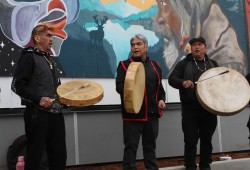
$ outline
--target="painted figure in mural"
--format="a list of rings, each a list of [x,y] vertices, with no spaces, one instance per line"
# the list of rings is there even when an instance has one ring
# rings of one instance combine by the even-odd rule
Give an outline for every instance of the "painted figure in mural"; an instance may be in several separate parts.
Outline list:
[[[158,14],[155,19],[157,23],[155,28],[164,36],[165,43],[164,52],[166,63],[170,70],[171,71],[178,61],[188,53],[190,52],[190,46],[187,42],[193,37],[197,35],[202,35],[207,41],[207,53],[211,59],[216,60],[220,66],[230,67],[238,71],[244,75],[246,75],[247,69],[247,63],[246,59],[243,54],[242,50],[240,49],[235,31],[230,24],[227,18],[221,10],[219,5],[213,0],[157,0],[158,8]]]
[[[195,94],[194,86],[194,82],[198,80],[202,73],[209,69],[213,67],[217,67],[219,65],[213,60],[209,59],[206,53],[206,40],[202,37],[195,37],[189,41],[191,48],[191,53],[188,54],[185,59],[181,60],[175,67],[169,77],[169,84],[173,87],[179,90],[182,109],[182,128],[184,135],[184,144],[185,142],[184,150],[185,162],[186,170],[196,170],[196,159],[197,143],[200,138],[200,159],[199,166],[200,170],[210,170],[210,164],[212,161],[212,149],[213,149],[211,140],[217,125],[217,116],[211,113],[204,109],[198,101]]]
[[[54,29],[51,27],[44,25],[37,25],[32,32],[32,39],[34,42],[34,47],[25,48],[18,62],[16,71],[13,78],[12,86],[12,90],[21,97],[21,104],[27,106],[24,113],[25,131],[28,140],[27,147],[27,156],[25,166],[25,170],[32,170],[39,169],[40,164],[43,152],[45,148],[46,148],[50,170],[64,170],[66,165],[66,150],[65,127],[64,118],[62,112],[63,105],[59,101],[56,92],[56,88],[60,83],[59,79],[55,74],[54,65],[49,54],[51,48],[53,43],[52,40]]]
[[[93,15],[93,18],[96,24],[98,29],[96,30],[94,30],[90,31],[89,35],[90,37],[90,41],[94,43],[95,44],[102,46],[103,44],[104,32],[103,27],[104,29],[103,25],[108,21],[106,20],[110,19],[106,16],[105,15],[103,19],[100,19],[100,24],[98,19],[97,16],[99,15],[95,15],[94,17]]]
[[[33,44],[30,34],[32,30],[37,24],[42,23],[50,26],[54,28],[54,32],[53,43],[50,53],[55,56],[59,56],[61,46],[63,41],[67,38],[67,35],[63,28],[68,24],[72,23],[77,17],[79,12],[80,4],[79,0],[73,0],[75,1],[67,0],[37,0],[25,2],[18,2],[14,0],[4,0],[0,2],[0,8],[1,12],[0,19],[0,25],[2,30],[6,36],[19,46],[23,47],[27,47]]]
[[[120,94],[121,100],[122,109],[123,125],[123,134],[125,149],[124,147],[123,166],[124,170],[136,170],[136,155],[140,138],[142,135],[142,144],[143,148],[144,162],[146,169],[154,170],[158,169],[156,161],[156,156],[155,152],[156,146],[156,139],[158,135],[159,124],[159,120],[158,118],[162,116],[162,109],[166,108],[165,101],[165,92],[161,83],[162,77],[162,73],[158,63],[152,60],[147,56],[148,46],[148,40],[143,36],[138,34],[131,38],[130,42],[131,48],[131,52],[132,56],[128,59],[120,62],[117,69],[116,86],[116,91]],[[146,90],[144,96],[144,100],[141,109],[138,114],[126,113],[124,106],[124,102],[123,98],[124,94],[124,82],[126,74],[126,71],[131,62],[142,62],[145,68],[146,78],[146,82],[145,86]]]

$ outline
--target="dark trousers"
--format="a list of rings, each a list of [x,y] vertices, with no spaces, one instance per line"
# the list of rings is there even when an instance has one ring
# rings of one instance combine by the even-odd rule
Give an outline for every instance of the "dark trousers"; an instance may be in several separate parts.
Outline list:
[[[159,123],[159,119],[155,117],[149,117],[149,120],[145,122],[139,121],[123,121],[123,134],[125,149],[124,147],[123,165],[123,169],[126,170],[136,170],[136,155],[140,138],[141,135],[142,137],[142,143],[143,149],[144,163],[147,170],[158,170],[158,166],[157,166],[155,150],[156,148],[156,140],[158,135]]]
[[[210,169],[210,164],[212,161],[212,137],[215,131],[217,124],[217,116],[212,114],[208,112],[204,109],[203,108],[195,109],[189,109],[183,108],[182,111],[182,128],[184,135],[185,148],[184,152],[185,160],[185,165],[188,170],[188,168],[192,169],[196,169],[196,165],[195,161],[196,159],[197,145],[199,138],[200,140],[200,159],[199,166],[201,170],[206,168]]]
[[[56,114],[43,111],[37,109],[32,107],[30,107],[25,109],[24,117],[25,125],[25,130],[28,141],[27,148],[27,156],[25,164],[25,170],[39,170],[42,157],[44,149],[46,148],[49,165],[49,170],[65,170],[66,164],[66,150],[65,131],[65,127],[64,118],[62,114]]]

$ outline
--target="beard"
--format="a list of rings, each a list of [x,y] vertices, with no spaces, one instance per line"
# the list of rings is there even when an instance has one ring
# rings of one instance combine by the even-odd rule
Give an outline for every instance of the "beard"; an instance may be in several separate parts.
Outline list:
[[[164,37],[164,50],[163,54],[165,59],[166,64],[170,71],[176,63],[184,56],[187,54],[184,47],[188,44],[188,40],[192,37],[200,35],[201,31],[202,24],[206,18],[213,0],[184,0],[186,1],[180,0],[170,0],[170,8],[167,12],[163,5],[162,7],[160,2],[158,2],[158,9],[159,7],[158,15],[154,19],[154,30],[160,34]],[[176,20],[174,20],[170,17],[171,15],[176,16]],[[178,27],[176,26],[176,22],[178,22]]]

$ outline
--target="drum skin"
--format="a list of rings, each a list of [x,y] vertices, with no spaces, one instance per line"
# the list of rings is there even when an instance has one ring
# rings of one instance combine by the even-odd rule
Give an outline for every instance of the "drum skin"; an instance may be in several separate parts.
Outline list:
[[[67,82],[60,85],[57,89],[57,94],[58,92],[60,102],[66,105],[71,106],[75,106],[79,107],[92,105],[97,103],[102,100],[103,96],[103,88],[97,83],[89,81],[83,80],[73,80],[68,82]]]
[[[243,110],[248,103],[250,99],[250,89],[249,84],[243,75],[236,71],[230,68],[222,67],[217,67],[208,70],[201,75],[198,81],[196,88],[196,95],[198,100],[203,107],[210,112],[217,115],[224,116],[228,116],[236,114]],[[229,72],[224,74],[218,75],[224,72],[227,71]]]
[[[142,105],[144,96],[145,80],[145,72],[144,65],[140,62],[131,62],[129,66],[127,70],[127,71],[124,84],[124,104],[125,110],[129,113],[133,113],[137,114],[140,110]]]

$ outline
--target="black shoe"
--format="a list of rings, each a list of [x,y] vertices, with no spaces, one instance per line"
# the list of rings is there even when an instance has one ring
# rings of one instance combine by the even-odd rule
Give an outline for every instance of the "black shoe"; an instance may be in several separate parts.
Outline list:
[[[209,163],[199,163],[199,170],[211,170],[211,168]]]

